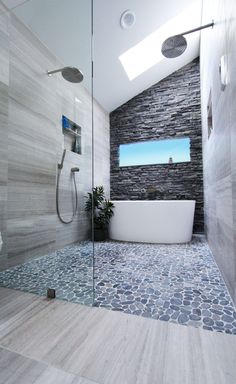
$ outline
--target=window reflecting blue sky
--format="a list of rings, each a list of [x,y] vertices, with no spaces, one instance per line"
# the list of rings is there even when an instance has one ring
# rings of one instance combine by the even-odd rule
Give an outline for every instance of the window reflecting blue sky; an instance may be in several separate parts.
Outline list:
[[[120,145],[120,166],[144,165],[153,164],[161,164],[168,163],[171,156],[174,163],[179,162],[186,162],[190,161],[190,138],[181,138],[179,139],[158,140],[152,141],[147,141],[135,143],[127,144]]]

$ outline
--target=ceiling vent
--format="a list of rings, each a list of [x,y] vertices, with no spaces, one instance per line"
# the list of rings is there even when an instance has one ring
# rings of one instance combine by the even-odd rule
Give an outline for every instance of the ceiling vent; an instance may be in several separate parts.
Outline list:
[[[120,19],[120,24],[123,29],[128,29],[132,27],[135,23],[136,19],[135,14],[134,12],[130,10],[127,10],[123,12]]]

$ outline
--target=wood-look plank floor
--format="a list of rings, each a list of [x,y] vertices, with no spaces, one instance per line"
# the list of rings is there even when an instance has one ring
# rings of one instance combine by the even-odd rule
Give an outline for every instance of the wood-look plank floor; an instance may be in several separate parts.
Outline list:
[[[23,356],[21,355],[3,348],[0,348],[0,384],[68,384],[97,384],[87,379],[77,377],[74,375],[45,364]]]
[[[92,308],[58,300],[48,301],[44,298],[29,294],[0,288],[0,339],[1,353],[16,353],[19,359],[26,359],[25,366],[29,366],[29,378],[23,384],[40,383],[58,383],[58,369],[71,376],[65,379],[63,383],[86,383],[86,381],[72,381],[81,378],[100,384],[215,384],[236,384],[236,336],[207,331],[195,328],[183,326],[107,310],[99,308]],[[8,355],[2,359],[8,361],[9,368],[3,368],[3,374],[7,375],[8,369],[12,372],[7,380],[1,382],[15,384],[21,383],[14,368],[14,356]],[[41,371],[38,380],[34,378],[34,369]],[[40,375],[49,375],[49,381],[41,380]],[[34,368],[35,364],[40,366]],[[27,372],[27,367],[23,374]]]

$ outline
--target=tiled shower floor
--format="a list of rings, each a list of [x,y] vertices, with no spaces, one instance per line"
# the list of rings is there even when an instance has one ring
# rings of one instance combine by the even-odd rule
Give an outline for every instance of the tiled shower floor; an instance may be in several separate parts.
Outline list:
[[[95,243],[95,305],[108,308],[114,310],[197,327],[229,333],[236,334],[236,312],[218,268],[203,237],[199,236],[194,238],[190,244],[170,245],[112,242]],[[48,287],[55,288],[58,298],[81,303],[92,304],[93,300],[92,277],[92,248],[91,243],[85,242],[76,245],[68,246],[54,253],[16,267],[0,272],[0,286],[27,291],[44,295]]]

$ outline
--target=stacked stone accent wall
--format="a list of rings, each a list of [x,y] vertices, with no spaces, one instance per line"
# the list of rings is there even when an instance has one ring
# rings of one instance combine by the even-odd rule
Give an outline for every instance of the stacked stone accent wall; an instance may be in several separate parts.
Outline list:
[[[196,209],[194,223],[194,232],[202,232],[204,228],[203,209],[203,180],[202,157],[201,111],[200,102],[200,85],[199,60],[197,59],[163,80],[149,88],[115,110],[110,115],[111,170],[111,199],[115,200],[182,199],[196,199]],[[189,137],[191,162],[119,167],[119,145],[124,144],[152,140],[176,138]]]

